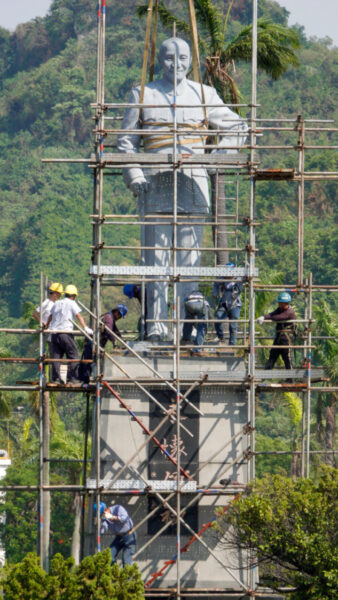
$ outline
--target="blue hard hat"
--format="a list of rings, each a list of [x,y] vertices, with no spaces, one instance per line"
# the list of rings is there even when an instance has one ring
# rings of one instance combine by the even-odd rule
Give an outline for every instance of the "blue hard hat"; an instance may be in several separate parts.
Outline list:
[[[291,295],[287,292],[281,292],[278,296],[278,302],[282,302],[285,303],[291,302]]]
[[[123,287],[123,291],[124,295],[125,295],[131,299],[134,297],[134,284],[127,284]]]
[[[126,305],[122,304],[118,304],[116,309],[119,311],[123,319],[125,317],[128,311],[128,309]]]
[[[227,265],[225,266],[231,267],[229,268],[234,268],[234,264],[230,262],[225,264]]]
[[[102,516],[103,512],[106,508],[106,504],[104,502],[100,502],[100,517]],[[97,510],[97,505],[98,504],[94,503],[93,508],[94,513],[96,514]]]

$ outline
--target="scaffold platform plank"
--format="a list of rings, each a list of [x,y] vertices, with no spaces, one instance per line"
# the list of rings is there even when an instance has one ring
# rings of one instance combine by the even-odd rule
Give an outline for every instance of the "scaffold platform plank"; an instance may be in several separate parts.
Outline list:
[[[175,164],[187,166],[204,166],[211,165],[215,167],[219,166],[224,168],[229,167],[243,168],[248,166],[249,160],[245,154],[225,153],[221,153],[206,154],[202,153],[198,154],[176,154],[176,159]],[[103,153],[99,162],[118,167],[127,167],[133,164],[164,166],[173,165],[174,155],[171,153],[140,153]],[[90,158],[91,162],[96,162],[96,155],[92,154]]]
[[[261,369],[256,369],[255,374],[255,380],[261,379],[265,380],[280,379],[307,379],[307,368],[298,368],[289,370],[283,369],[273,369],[269,370]],[[317,379],[319,380],[324,377],[324,370],[319,367],[315,367],[311,369],[311,380]]]
[[[254,178],[256,181],[285,180],[290,180],[294,179],[296,173],[295,169],[260,169],[255,171]]]
[[[171,267],[128,265],[101,265],[99,272],[100,275],[119,275],[142,276],[152,275],[176,277],[181,276],[210,277],[241,277],[243,278],[249,276],[249,269],[246,267],[236,267],[232,268],[226,267],[175,267],[177,268]],[[99,274],[96,264],[90,267],[90,274],[95,275]],[[254,277],[258,277],[258,268],[254,268]]]

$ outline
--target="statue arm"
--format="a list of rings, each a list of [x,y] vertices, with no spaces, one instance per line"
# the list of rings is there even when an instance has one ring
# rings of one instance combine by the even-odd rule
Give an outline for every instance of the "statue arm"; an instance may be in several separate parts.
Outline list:
[[[224,152],[235,153],[238,151],[234,149],[227,150],[227,148],[235,146],[243,146],[247,137],[248,127],[246,120],[241,117],[236,113],[226,107],[214,89],[212,89],[210,98],[208,101],[209,104],[220,104],[218,106],[208,109],[208,119],[210,128],[226,131],[227,135],[220,138],[218,149],[215,149],[211,152]]]
[[[131,154],[138,153],[140,148],[141,136],[137,134],[128,133],[128,130],[132,130],[141,129],[140,114],[139,108],[127,108],[123,119],[122,128],[126,130],[126,132],[119,135],[117,139],[117,148],[120,153],[129,153]],[[134,195],[138,195],[143,191],[147,190],[148,185],[142,169],[137,165],[133,165],[123,171],[125,181],[129,188],[133,191]],[[133,89],[128,100],[128,103],[139,103],[139,89]]]

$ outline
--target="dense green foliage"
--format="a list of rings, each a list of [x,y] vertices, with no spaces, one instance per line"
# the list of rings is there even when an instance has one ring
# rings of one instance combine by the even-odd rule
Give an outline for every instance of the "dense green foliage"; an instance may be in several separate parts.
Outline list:
[[[124,569],[120,569],[117,564],[110,565],[111,560],[110,549],[101,553],[85,558],[78,567],[74,568],[74,562],[71,558],[66,560],[60,554],[56,554],[52,560],[49,575],[41,568],[38,557],[31,552],[19,563],[10,567],[6,566],[3,587],[6,597],[12,600],[67,600],[140,600],[144,599],[143,590],[143,583],[137,565],[128,566]]]
[[[41,269],[52,278],[68,282],[75,277],[84,299],[88,299],[89,285],[87,274],[90,261],[89,243],[91,239],[90,218],[92,199],[92,184],[89,170],[82,165],[45,165],[40,162],[42,157],[85,157],[90,153],[92,141],[89,103],[95,99],[96,2],[82,0],[75,5],[69,0],[54,0],[49,14],[44,18],[22,25],[12,35],[2,29],[1,44],[6,51],[1,74],[0,126],[2,130],[0,184],[1,193],[0,262],[0,277],[2,292],[0,303],[2,322],[19,318],[23,304],[27,299],[38,299],[38,274]],[[274,82],[269,76],[260,74],[258,80],[259,117],[281,116],[285,118],[301,113],[308,118],[334,118],[334,98],[336,49],[330,49],[326,42],[308,41],[301,34],[303,47],[298,53],[300,67],[288,70],[280,81]],[[262,225],[257,231],[258,266],[284,270],[286,281],[295,280],[297,233],[297,190],[295,184],[266,182],[257,185],[257,212]],[[115,2],[113,11],[107,6],[106,100],[125,100],[132,85],[140,79],[144,24],[136,17],[134,1]],[[306,188],[305,271],[313,270],[315,282],[333,281],[335,272],[334,215],[334,183],[308,182]],[[107,180],[104,203],[105,212],[135,210],[135,204],[121,182],[115,178]],[[232,39],[250,20],[250,11],[234,4],[227,30],[228,40]],[[314,170],[328,170],[334,167],[333,152],[308,151],[307,168]],[[296,166],[298,158],[291,152],[273,154],[262,151],[260,155],[264,166]],[[250,92],[249,68],[239,61],[236,65],[235,82],[248,102]],[[263,17],[273,19],[283,27],[287,24],[286,11],[264,2],[260,8]],[[106,243],[126,243],[131,237],[126,227],[116,227],[113,232],[105,230]],[[117,252],[114,259],[108,250],[105,255],[108,262],[133,261],[137,257],[130,251]],[[243,184],[242,216],[247,213],[247,187]],[[179,15],[186,17],[183,6],[169,1],[169,5]],[[287,131],[283,136],[289,143],[297,138]],[[314,142],[319,136],[312,134],[308,141]],[[135,227],[132,236],[138,239],[138,231]],[[324,132],[320,137],[322,142],[326,140]]]
[[[306,479],[299,479],[293,482],[288,478],[280,476],[266,477],[251,485],[248,492],[231,505],[228,511],[218,519],[217,526],[220,532],[226,531],[230,523],[234,528],[234,534],[229,544],[246,550],[252,550],[256,557],[256,563],[262,566],[268,584],[278,588],[284,585],[295,587],[295,591],[289,596],[294,600],[334,600],[338,594],[337,509],[336,503],[338,488],[338,470],[327,467],[323,470],[318,483]]]

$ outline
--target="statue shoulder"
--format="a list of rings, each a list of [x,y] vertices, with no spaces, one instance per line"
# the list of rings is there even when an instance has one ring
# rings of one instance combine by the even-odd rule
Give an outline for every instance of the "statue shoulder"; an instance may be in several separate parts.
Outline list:
[[[150,82],[145,85],[144,92],[145,97],[148,96],[152,96],[157,93],[164,93],[164,88],[162,83],[161,80],[157,80]],[[131,94],[139,98],[140,95],[141,85],[136,85],[138,86],[133,87],[131,91]]]

